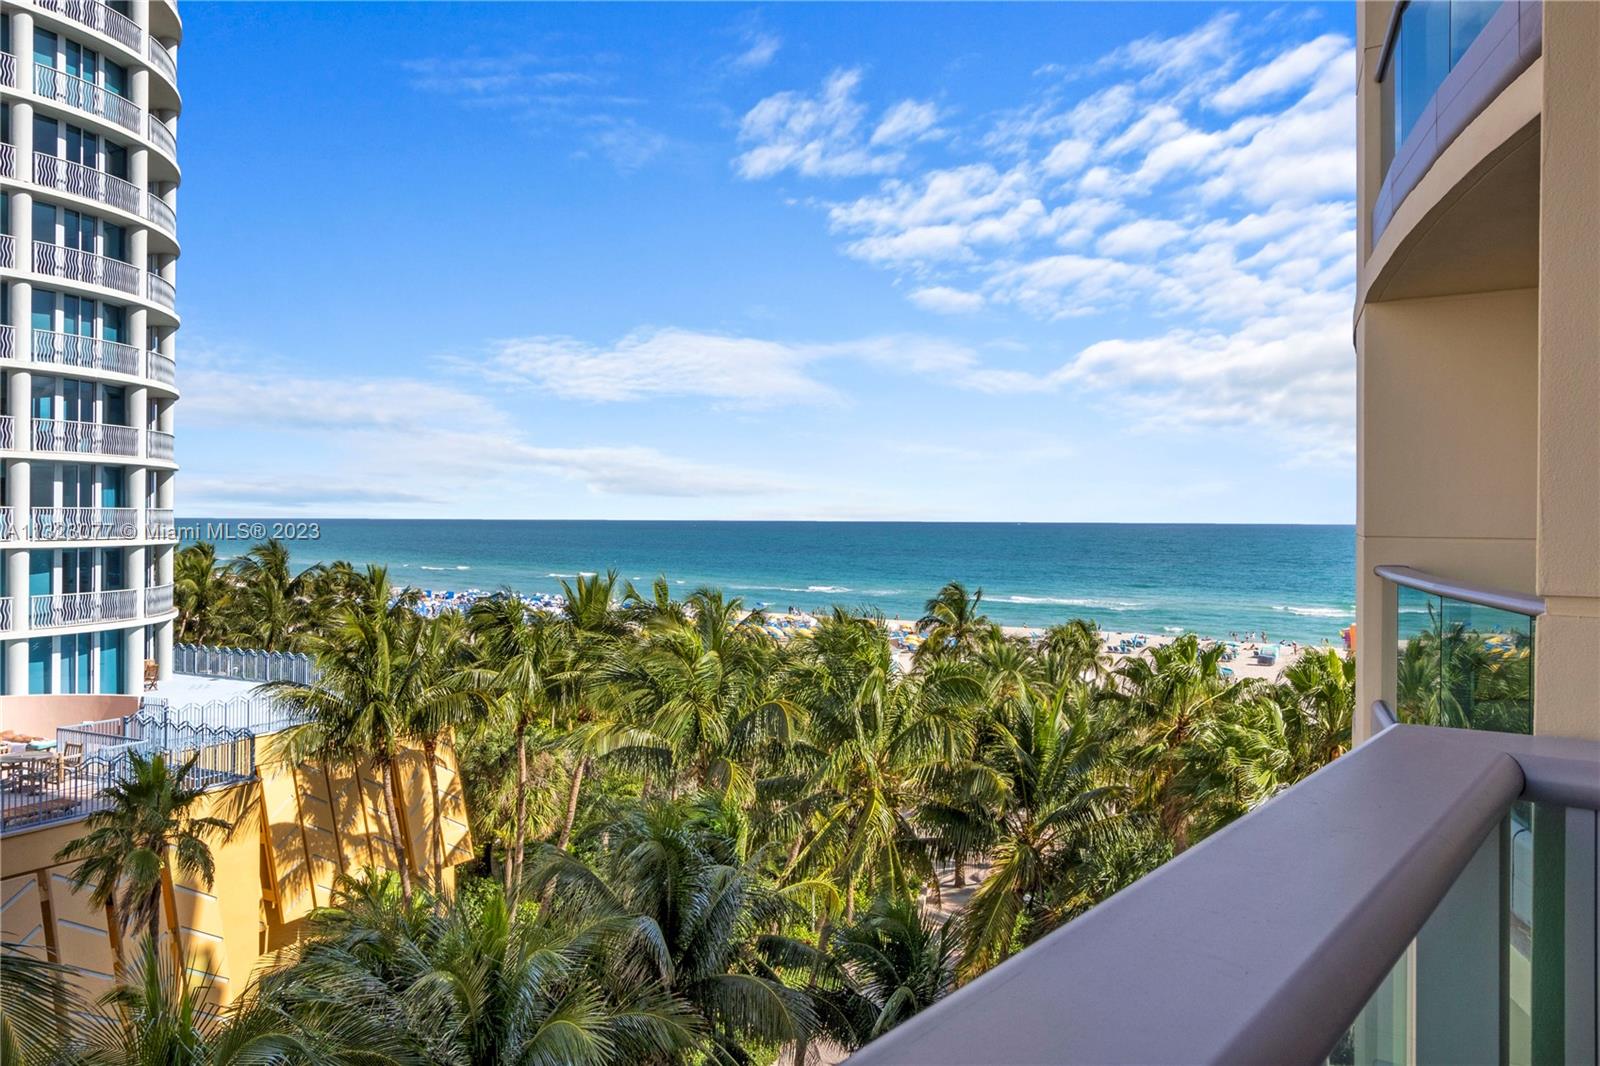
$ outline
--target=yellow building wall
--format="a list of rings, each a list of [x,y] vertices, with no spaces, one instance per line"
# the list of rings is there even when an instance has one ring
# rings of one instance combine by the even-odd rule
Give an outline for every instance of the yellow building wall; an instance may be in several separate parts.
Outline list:
[[[205,794],[197,814],[239,822],[234,834],[210,844],[216,869],[212,887],[173,871],[171,902],[185,963],[192,980],[208,986],[211,1000],[224,1005],[243,990],[265,953],[292,941],[315,908],[331,905],[338,875],[395,867],[395,849],[386,827],[381,776],[370,766],[359,768],[271,762],[258,766],[258,781]],[[91,1003],[113,988],[114,955],[107,913],[70,888],[72,866],[55,863],[55,854],[85,829],[82,820],[8,835],[0,844],[0,924],[6,940],[33,947],[40,955],[73,966],[79,990]],[[446,742],[437,752],[448,888],[454,885],[453,864],[470,859],[473,853],[453,747]],[[434,807],[420,750],[408,747],[396,772],[401,814],[409,838],[427,840]],[[431,870],[431,851],[413,851],[418,872]]]

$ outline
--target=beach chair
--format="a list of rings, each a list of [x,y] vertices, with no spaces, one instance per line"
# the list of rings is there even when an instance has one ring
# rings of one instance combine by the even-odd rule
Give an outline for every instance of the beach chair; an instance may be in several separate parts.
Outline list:
[[[144,664],[144,691],[152,691],[156,689],[159,681],[159,666],[156,661],[147,659]]]

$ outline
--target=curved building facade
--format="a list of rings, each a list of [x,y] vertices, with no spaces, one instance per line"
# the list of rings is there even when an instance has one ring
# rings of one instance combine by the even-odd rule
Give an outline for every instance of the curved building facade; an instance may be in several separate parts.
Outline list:
[[[183,27],[170,0],[9,0],[0,6],[0,288],[0,691],[8,696],[137,694],[149,676],[169,672],[174,625],[173,570],[176,534],[173,514],[176,299],[179,92],[176,53]]]

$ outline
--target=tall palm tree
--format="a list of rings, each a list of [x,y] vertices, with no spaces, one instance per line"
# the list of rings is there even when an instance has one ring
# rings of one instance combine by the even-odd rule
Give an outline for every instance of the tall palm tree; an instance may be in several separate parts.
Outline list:
[[[342,604],[331,616],[326,628],[307,639],[319,671],[316,682],[274,681],[260,688],[302,713],[307,722],[281,734],[277,754],[295,761],[321,759],[357,766],[368,763],[381,775],[386,816],[405,898],[411,898],[410,854],[398,817],[396,762],[412,724],[436,703],[459,698],[459,693],[441,679],[437,657],[429,655],[424,620],[402,602],[390,607],[386,597],[374,595]],[[369,566],[365,582],[375,591],[388,587],[385,569]]]
[[[1071,680],[1098,681],[1104,677],[1110,665],[1110,658],[1105,652],[1103,639],[1098,625],[1091,620],[1073,619],[1066,623],[1048,628],[1042,643],[1044,665],[1054,683],[1059,684]]]
[[[174,564],[174,599],[179,610],[178,635],[180,640],[204,644],[214,641],[223,633],[230,585],[223,570],[218,566],[214,543],[200,542],[181,549],[176,554]]]
[[[937,921],[926,915],[914,899],[880,895],[854,923],[829,929],[824,947],[832,964],[844,972],[846,979],[841,990],[828,994],[849,1021],[856,1042],[871,1041],[954,990],[958,944],[953,921]]]
[[[983,593],[981,588],[970,594],[962,582],[948,582],[925,605],[924,614],[918,621],[917,626],[924,639],[915,656],[918,663],[946,655],[960,656],[974,651],[982,641],[998,628],[980,609]]]
[[[153,942],[159,936],[163,894],[170,890],[170,863],[183,875],[198,879],[209,890],[216,870],[208,841],[228,832],[232,824],[220,818],[195,815],[192,810],[203,790],[185,783],[200,756],[197,751],[174,768],[163,753],[147,755],[134,750],[127,754],[127,768],[101,794],[104,806],[87,816],[84,834],[68,842],[56,855],[56,862],[78,862],[69,879],[75,892],[89,887],[91,904],[106,908],[116,930],[112,942],[119,968],[122,962],[121,943],[132,926],[141,927]],[[181,952],[174,929],[174,953]]]
[[[0,1062],[22,1066],[59,1062],[66,1042],[69,1018],[81,1011],[83,1006],[71,984],[72,968],[40,958],[38,949],[7,941],[0,944],[0,1055]]]
[[[547,713],[553,716],[559,679],[566,667],[569,650],[565,638],[567,631],[549,614],[531,610],[509,590],[504,595],[476,601],[469,610],[468,621],[479,655],[479,669],[485,672],[479,687],[491,686],[498,695],[501,706],[512,722],[517,765],[512,839],[508,849],[504,880],[504,890],[513,901],[521,880],[524,853],[527,841],[529,768],[528,739],[537,719]]]
[[[1283,785],[1292,784],[1349,750],[1355,702],[1355,663],[1353,655],[1346,656],[1331,648],[1307,651],[1282,671],[1273,692],[1282,718],[1288,765],[1283,777]]]
[[[600,727],[601,708],[611,694],[601,670],[618,642],[633,632],[630,614],[614,599],[618,577],[614,569],[602,574],[583,574],[573,584],[563,580],[563,600],[560,616],[570,654],[558,689],[565,727],[573,739],[567,808],[557,845],[564,849],[570,841],[577,817],[582,786],[593,756],[592,740],[605,733]]]

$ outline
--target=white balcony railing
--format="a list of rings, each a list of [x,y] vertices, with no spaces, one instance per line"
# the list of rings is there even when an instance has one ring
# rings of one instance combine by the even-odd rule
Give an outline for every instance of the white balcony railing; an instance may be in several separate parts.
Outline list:
[[[138,133],[145,121],[142,109],[130,100],[86,80],[44,64],[36,63],[34,85],[36,94],[104,118],[133,132]]]
[[[174,435],[165,431],[149,430],[147,434],[147,458],[165,461],[173,461],[175,457],[175,442]]]
[[[9,415],[0,415],[0,449],[14,449],[16,445],[15,425],[13,417]]]
[[[159,275],[154,273],[146,273],[146,295],[148,299],[169,309],[175,309],[176,298],[174,285]]]
[[[139,294],[141,270],[134,265],[91,252],[40,241],[33,241],[33,268],[35,272],[84,283],[100,285],[131,294]]]
[[[177,156],[176,136],[166,124],[151,114],[146,120],[146,135],[154,144],[170,158],[176,160]]]
[[[177,540],[177,534],[174,510],[169,508],[148,508],[145,513],[145,538],[149,540]]]
[[[10,541],[18,538],[19,534],[18,526],[15,520],[15,509],[9,506],[0,506],[0,541]]]
[[[13,629],[15,615],[13,607],[13,599],[9,597],[0,597],[0,631],[9,631]]]
[[[17,358],[15,328],[9,325],[0,325],[0,359],[12,359]]]
[[[170,386],[176,384],[176,367],[173,359],[158,352],[152,351],[147,354],[147,377]]]
[[[13,145],[0,143],[0,177],[16,178],[16,151]]]
[[[137,617],[139,610],[139,591],[126,589],[40,595],[29,596],[29,623],[34,628],[48,628],[69,625],[125,620]]]
[[[177,226],[175,211],[162,199],[154,193],[147,192],[145,198],[145,217],[162,229],[176,236]]]
[[[139,431],[134,427],[88,422],[35,418],[32,423],[32,445],[34,451],[82,453],[123,456],[137,456],[139,452],[138,441]]]
[[[46,153],[34,152],[33,181],[37,184],[94,200],[134,214],[141,214],[142,198],[141,191],[132,183],[91,167]]]
[[[146,41],[146,54],[150,65],[170,83],[176,86],[177,82],[176,61],[171,51],[154,37],[148,37]]]
[[[9,235],[0,235],[0,268],[9,269],[16,269],[16,242],[14,237]]]
[[[174,587],[171,583],[163,585],[153,586],[144,590],[144,613],[148,616],[159,615],[171,612],[174,607]]]
[[[103,33],[129,48],[136,51],[140,49],[144,36],[142,29],[132,20],[97,0],[35,0],[40,8],[63,16]]]
[[[93,337],[37,330],[33,331],[32,356],[35,362],[106,371],[137,376],[140,371],[140,350],[135,346]]]
[[[138,511],[134,508],[62,507],[31,508],[29,527],[29,538],[38,541],[69,541],[136,540],[139,533]]]
[[[10,53],[0,52],[0,86],[11,88],[17,87],[17,61],[15,56]]]

